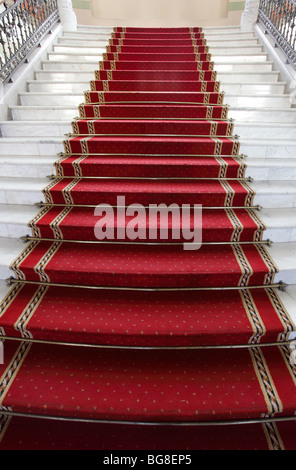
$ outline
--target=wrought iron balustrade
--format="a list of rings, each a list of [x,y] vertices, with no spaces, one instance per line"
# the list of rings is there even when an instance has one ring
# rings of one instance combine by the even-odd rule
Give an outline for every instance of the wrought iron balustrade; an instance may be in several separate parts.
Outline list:
[[[42,39],[59,19],[57,0],[16,0],[11,6],[7,6],[6,10],[0,14],[0,82],[4,83],[10,79],[12,74],[19,65],[25,61],[29,53],[39,44]]]
[[[260,0],[259,15],[258,20],[264,25],[266,32],[269,32],[273,38],[277,46],[281,48],[285,54],[288,62],[296,69],[296,53],[295,49],[296,45],[296,0]]]

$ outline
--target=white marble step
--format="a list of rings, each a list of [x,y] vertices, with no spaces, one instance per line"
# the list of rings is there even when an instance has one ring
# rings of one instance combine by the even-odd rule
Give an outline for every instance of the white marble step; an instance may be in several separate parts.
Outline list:
[[[243,107],[247,106],[261,108],[261,107],[276,108],[291,108],[290,95],[267,95],[230,94],[226,93],[224,100],[224,104],[235,107]],[[84,100],[83,92],[78,94],[69,92],[58,92],[54,93],[44,92],[23,92],[18,95],[22,106],[28,106],[61,105],[59,104],[68,105],[79,106]]]
[[[4,137],[1,139],[0,154],[5,156],[10,155],[22,155],[26,154],[31,155],[53,155],[63,151],[63,141],[66,137],[32,137]],[[240,153],[246,155],[250,158],[272,159],[275,158],[295,158],[296,152],[296,141],[275,140],[249,139],[246,140],[240,139],[241,144]]]
[[[99,69],[99,58],[93,62],[76,62],[75,60],[69,61],[62,61],[46,60],[42,62],[41,66],[43,70],[47,70],[52,71],[50,70],[66,72],[71,71],[69,72],[78,71],[86,71],[94,73],[94,71]]]
[[[18,238],[32,233],[28,227],[28,222],[37,214],[39,209],[35,206],[31,205],[22,205],[22,206],[11,204],[0,204],[0,237],[5,237]],[[1,238],[0,240],[0,247],[1,245]]]
[[[252,72],[231,72],[224,71],[226,72],[218,72],[217,77],[217,81],[219,81],[223,84],[224,82],[229,83],[251,84],[254,83],[271,83],[269,82],[275,83],[279,82],[279,72],[275,71],[266,72],[262,73],[254,71]]]
[[[261,121],[244,122],[236,121],[234,128],[234,133],[238,135],[245,140],[249,138],[252,139],[265,139],[269,138],[273,139],[275,135],[279,139],[291,140],[296,139],[296,128],[295,124],[278,122],[276,123],[266,123]]]
[[[64,120],[71,121],[79,114],[76,106],[11,106],[10,108],[12,115],[12,119],[16,121],[33,121],[37,119],[44,121],[66,121]]]
[[[30,106],[59,105],[63,104],[65,106],[74,106],[78,107],[80,103],[84,102],[83,90],[80,94],[74,94],[70,92],[66,93],[60,92],[62,93],[57,93],[53,94],[44,92],[45,93],[32,93],[34,92],[20,93],[19,96],[20,102],[22,106]]]
[[[232,56],[245,55],[258,54],[261,58],[263,46],[258,44],[246,46],[241,46],[233,47],[218,45],[220,46],[214,46],[213,43],[210,47],[210,53],[214,56],[219,56],[223,55]],[[71,53],[80,54],[92,54],[96,55],[105,53],[108,43],[107,41],[105,47],[101,45],[95,44],[76,45],[72,44],[70,45],[66,45],[54,44],[53,49],[54,53],[61,54],[73,54]]]
[[[285,108],[271,109],[266,107],[262,108],[257,108],[246,106],[244,107],[231,107],[228,114],[229,118],[232,118],[239,122],[251,123],[254,122],[263,122],[264,124],[271,123],[296,123],[296,108]]]
[[[72,132],[72,128],[71,123],[74,119],[62,121],[56,119],[51,121],[35,121],[31,120],[21,121],[16,120],[10,121],[0,121],[0,131],[3,137],[19,137],[23,136],[46,137],[59,136],[63,137],[67,134]],[[262,139],[272,138],[276,135],[278,139],[292,140],[296,140],[296,128],[294,124],[273,123],[251,122],[253,123],[243,122],[235,122],[234,135],[239,135],[241,139]]]
[[[231,83],[249,85],[253,83],[258,84],[276,84],[279,80],[279,72],[274,71],[261,74],[256,72],[246,73],[219,72],[217,80],[230,85]],[[64,71],[66,72],[52,70],[52,71],[37,70],[35,73],[36,80],[41,81],[58,81],[67,83],[73,81],[77,82],[85,81],[89,82],[95,78],[95,74],[94,70],[90,71]]]
[[[93,52],[93,49],[89,48],[85,48],[86,50],[85,52],[77,50],[74,47],[72,52],[69,47],[65,53],[58,52],[48,52],[48,60],[59,61],[66,61],[85,62],[83,61],[92,62],[97,59],[102,61],[102,54],[106,51],[101,48]],[[225,54],[214,54],[212,50],[212,59],[216,66],[219,64],[223,64],[227,63],[232,64],[244,64],[263,63],[267,62],[268,55],[263,53],[253,54],[255,53],[244,53],[238,52],[237,55],[231,51]]]
[[[5,156],[0,156],[0,173],[1,177],[14,178],[45,178],[50,175],[55,173],[54,163],[58,158],[58,156],[46,155],[39,156],[21,155],[13,156],[15,155],[9,155]]]
[[[249,84],[233,83],[227,83],[225,80],[220,90],[231,94],[235,93],[240,94],[253,94],[251,95],[264,94],[268,95],[271,94],[283,94],[285,90],[285,83],[277,82],[279,83],[253,83]],[[28,90],[34,92],[49,92],[70,91],[75,94],[78,91],[90,89],[90,80],[82,81],[77,80],[64,82],[51,80],[35,80],[31,81],[28,81]],[[94,73],[91,79],[94,79]]]
[[[275,282],[279,282],[281,281],[288,284],[296,284],[296,242],[291,242],[289,243],[275,243],[269,248],[269,252],[279,269],[279,273],[275,277]]]
[[[271,208],[273,209],[264,208],[258,211],[258,215],[267,227],[267,229],[264,234],[264,239],[267,240],[268,239],[274,242],[279,242],[283,243],[288,242],[296,242],[296,207],[290,208],[282,207],[278,209]]]
[[[276,283],[281,281],[291,285],[296,285],[296,242],[291,242],[289,243],[274,243],[268,250],[274,261],[280,271],[275,278]],[[9,267],[26,245],[22,240],[10,238],[0,238],[0,279],[5,280],[12,276],[12,272],[10,271]]]
[[[34,204],[44,199],[41,192],[44,187],[49,184],[49,180],[46,178],[4,178],[0,178],[0,204]],[[296,198],[295,181],[264,181],[253,181],[251,185],[256,193],[254,200],[254,205],[258,205],[269,209],[274,208],[279,209],[284,207],[287,208],[291,208],[296,207]]]
[[[64,151],[63,143],[64,137],[28,137],[9,137],[1,139],[0,152],[0,156],[16,155],[14,156],[23,155],[29,155],[33,156],[38,155],[46,155],[44,156],[55,155]]]
[[[67,134],[72,132],[71,121],[60,121],[56,120],[54,121],[6,121],[0,122],[0,128],[2,137],[19,137],[23,136],[28,137],[28,136],[41,137],[48,137],[59,136],[63,137]]]
[[[266,140],[260,139],[244,139],[240,138],[240,153],[246,155],[250,158],[259,158],[269,160],[276,158],[295,159],[296,151],[296,140],[289,140],[270,139]]]
[[[296,241],[296,208],[282,208],[280,209],[262,209],[258,211],[258,215],[260,218],[268,227],[264,234],[264,239],[273,241],[274,242],[285,242]],[[28,227],[28,223],[31,219],[39,210],[36,206],[32,205],[0,204],[0,237],[8,237],[17,238],[31,233],[31,231]]]
[[[258,158],[247,158],[244,160],[247,165],[246,176],[254,178],[257,181],[265,181],[269,180],[278,181],[296,181],[296,159],[288,158],[289,159],[281,158],[266,159]],[[296,192],[296,186],[295,189]]]
[[[274,208],[278,209],[285,208],[291,208],[296,207],[296,194],[295,181],[254,181],[251,185],[256,193],[254,200],[254,205],[259,205],[266,209],[270,209]]]
[[[42,189],[47,186],[49,182],[48,178],[10,178],[0,177],[0,204],[9,204],[32,205],[44,200]]]
[[[207,39],[207,45],[211,47],[225,47],[229,48],[230,47],[234,48],[247,47],[260,46],[258,39],[254,37],[249,37],[251,38],[239,39],[231,40],[231,44],[229,39],[220,38],[220,40]],[[95,39],[74,37],[70,38],[63,36],[59,38],[57,44],[63,46],[76,46],[81,47],[86,46],[93,47],[100,47],[107,40],[101,40]]]
[[[93,71],[99,68],[99,63],[100,59],[98,55],[97,60],[87,61],[80,61],[80,62],[73,58],[68,60],[46,60],[42,62],[42,66],[43,70],[48,70],[71,71],[77,70],[86,71]],[[271,72],[273,69],[273,62],[265,61],[267,62],[254,62],[246,63],[242,61],[240,63],[232,62],[226,59],[224,63],[215,64],[215,70],[218,72],[229,72],[242,73],[253,72],[260,73]]]
[[[56,173],[54,166],[54,162],[58,159],[58,155],[7,155],[5,156],[0,156],[0,173],[1,177],[16,178],[28,177],[37,178],[43,178]],[[249,158],[244,160],[247,165],[246,177],[252,177],[256,182],[263,181],[296,181],[296,160],[292,159],[271,159]]]

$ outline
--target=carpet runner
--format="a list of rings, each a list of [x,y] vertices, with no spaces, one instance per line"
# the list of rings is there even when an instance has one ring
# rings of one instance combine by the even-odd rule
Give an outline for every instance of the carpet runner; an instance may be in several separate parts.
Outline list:
[[[79,117],[72,123],[73,133],[64,141],[64,150],[55,163],[56,173],[43,192],[45,201],[36,215],[29,223],[32,233],[24,249],[12,264],[12,289],[0,305],[0,331],[4,342],[5,362],[0,368],[0,449],[75,448],[114,449],[114,442],[120,443],[121,449],[261,449],[295,449],[294,434],[296,367],[290,359],[289,338],[295,326],[280,300],[274,280],[278,270],[264,242],[265,227],[254,204],[255,195],[250,180],[245,178],[246,165],[224,98],[203,32],[200,28],[115,28],[109,45],[79,108]],[[151,218],[147,208],[161,205],[171,208],[164,220],[161,211]],[[203,214],[198,227],[195,208],[201,205]],[[188,238],[197,228],[203,239]],[[181,218],[175,207],[187,207]]]

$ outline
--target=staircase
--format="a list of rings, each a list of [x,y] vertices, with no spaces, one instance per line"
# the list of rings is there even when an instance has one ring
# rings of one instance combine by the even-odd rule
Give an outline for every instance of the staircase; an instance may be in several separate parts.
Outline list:
[[[229,117],[235,120],[234,133],[238,134],[241,145],[240,153],[244,155],[247,166],[246,177],[253,178],[251,186],[255,192],[254,205],[262,207],[258,214],[267,227],[264,237],[274,243],[267,249],[279,270],[274,279],[275,283],[283,282],[289,285],[285,290],[278,293],[292,320],[296,324],[296,165],[294,156],[296,148],[296,109],[291,107],[290,97],[287,93],[287,84],[280,82],[279,75],[265,53],[254,33],[243,33],[236,27],[224,28],[205,28],[204,33],[218,74],[217,80],[221,82],[221,89],[225,94],[224,103],[229,105]],[[24,242],[18,238],[31,232],[27,225],[37,212],[36,202],[45,201],[43,190],[50,182],[47,177],[55,172],[53,166],[59,153],[64,151],[63,143],[65,135],[72,132],[71,122],[78,114],[78,107],[84,100],[84,91],[90,90],[90,81],[94,79],[94,73],[103,57],[113,29],[79,26],[77,32],[64,32],[35,75],[35,79],[27,83],[27,91],[19,94],[19,105],[11,107],[11,120],[0,123],[2,138],[0,144],[0,234],[1,238],[0,255],[0,293],[3,298],[9,290],[4,281],[11,276],[10,264],[24,248]],[[193,354],[201,369],[207,359],[206,351],[184,353],[189,363]],[[249,436],[248,445],[258,446],[258,441],[250,444],[252,435],[260,439],[258,428],[253,424],[254,428],[246,427]],[[133,439],[144,431],[140,428],[132,430],[125,447],[132,446]],[[229,426],[229,446],[240,432],[236,426]],[[25,424],[21,418],[13,418],[19,433]],[[38,346],[45,361],[48,346]],[[229,363],[235,363],[236,350],[228,356]],[[215,364],[219,364],[219,351],[211,356]],[[162,355],[164,367],[168,367],[169,356]],[[123,364],[129,363],[129,357],[126,351],[123,355]],[[188,440],[192,439],[191,429],[186,429]],[[214,427],[212,432],[220,437],[219,430]],[[289,425],[277,424],[286,435],[284,427]],[[178,440],[179,436],[176,432],[171,441]],[[139,353],[137,365],[141,365],[141,353]],[[209,442],[203,434],[206,448]],[[41,433],[39,428],[33,432],[37,435]],[[38,426],[46,426],[41,419]],[[291,331],[290,340],[296,334]],[[273,361],[273,352],[268,360]],[[200,439],[205,430],[198,435]],[[79,323],[75,326],[79,332]],[[174,432],[168,428],[168,434]],[[230,416],[223,416],[226,421]]]

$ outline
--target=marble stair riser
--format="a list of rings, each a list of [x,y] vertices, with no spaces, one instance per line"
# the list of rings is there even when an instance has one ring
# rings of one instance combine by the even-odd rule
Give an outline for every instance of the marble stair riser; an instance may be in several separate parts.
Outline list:
[[[65,93],[61,92],[55,94],[43,92],[44,93],[28,92],[26,93],[20,93],[19,98],[22,106],[30,106],[59,105],[61,104],[70,106],[79,106],[84,100],[84,94]],[[290,108],[291,104],[289,95],[275,95],[263,96],[243,95],[235,95],[225,94],[224,103],[232,107],[253,107],[284,108],[282,107]]]
[[[232,84],[230,83],[248,85],[252,83],[265,84],[274,84],[278,85],[279,77],[279,72],[271,72],[262,74],[254,72],[252,73],[225,73],[219,72],[216,80],[226,84]],[[94,79],[95,75],[94,71],[85,72],[81,71],[71,72],[51,71],[37,70],[35,73],[35,79],[41,81],[60,81],[66,84],[72,81],[83,81],[88,82]]]
[[[257,55],[237,53],[237,55],[233,54],[227,54],[215,55],[212,51],[212,60],[215,64],[215,66],[222,63],[238,64],[242,63],[244,64],[263,63],[267,62],[267,54],[255,54]],[[73,49],[73,52],[68,51],[64,53],[54,52],[48,53],[48,60],[59,61],[68,61],[75,60],[75,62],[86,61],[91,62],[97,59],[102,60],[103,49],[102,47],[101,52],[92,52],[92,50],[87,47],[85,52],[82,51],[80,52]]]
[[[220,90],[229,93],[234,93],[243,94],[245,93],[254,95],[261,94],[265,94],[267,95],[272,94],[283,94],[285,90],[285,84],[280,83],[276,84],[246,84],[232,83],[228,84],[224,82]],[[40,81],[34,80],[36,81],[28,81],[28,91],[37,92],[51,92],[53,93],[63,91],[67,92],[71,91],[75,93],[79,92],[81,89],[88,90],[90,89],[90,85],[89,81],[76,81],[65,83],[56,82],[52,81],[46,81],[44,80]]]
[[[58,44],[53,46],[53,52],[61,54],[69,54],[73,53],[78,54],[89,54],[87,53],[96,54],[102,54],[106,52],[106,45],[108,44],[106,41],[106,44],[102,46],[95,44],[97,45],[88,44],[84,46],[82,45],[60,45]],[[210,52],[213,56],[228,55],[235,56],[240,54],[244,55],[251,54],[261,54],[263,47],[259,45],[249,46],[239,46],[230,48],[226,46],[225,47],[219,46],[219,47],[208,44],[210,48]]]
[[[73,59],[66,61],[48,60],[42,61],[42,69],[52,71],[84,71],[93,72],[99,68],[100,56],[96,60],[92,59],[92,62],[83,61],[77,62]],[[271,62],[249,63],[236,63],[232,64],[227,60],[224,64],[215,64],[215,71],[220,72],[248,73],[249,72],[260,73],[260,74],[272,71],[273,64]]]
[[[18,121],[31,121],[36,119],[46,121],[64,121],[66,120],[70,122],[78,115],[77,106],[34,106],[30,107],[14,106],[16,107],[11,107],[11,111],[13,120]]]
[[[48,122],[32,121],[18,121],[8,121],[0,122],[0,132],[3,137],[26,137],[30,136],[35,137],[48,137],[59,136],[64,137],[65,135],[73,132],[71,121],[66,121],[60,122],[57,120]],[[287,125],[280,123],[277,125],[270,125],[270,127],[261,123],[253,124],[250,123],[236,122],[234,128],[234,135],[239,135],[241,139],[245,140],[249,138],[252,139],[265,139],[269,138],[273,139],[275,135],[280,139],[291,140],[296,139],[296,128],[293,124]]]
[[[209,47],[224,48],[230,49],[231,48],[257,47],[256,46],[263,48],[259,43],[257,38],[253,38],[241,39],[226,40],[222,38],[219,40],[207,39],[207,44]],[[109,43],[109,38],[104,39],[100,40],[96,39],[87,39],[79,37],[68,38],[63,36],[58,38],[58,42],[54,45],[63,47],[67,46],[71,47],[75,46],[82,47],[102,47],[102,44]]]

